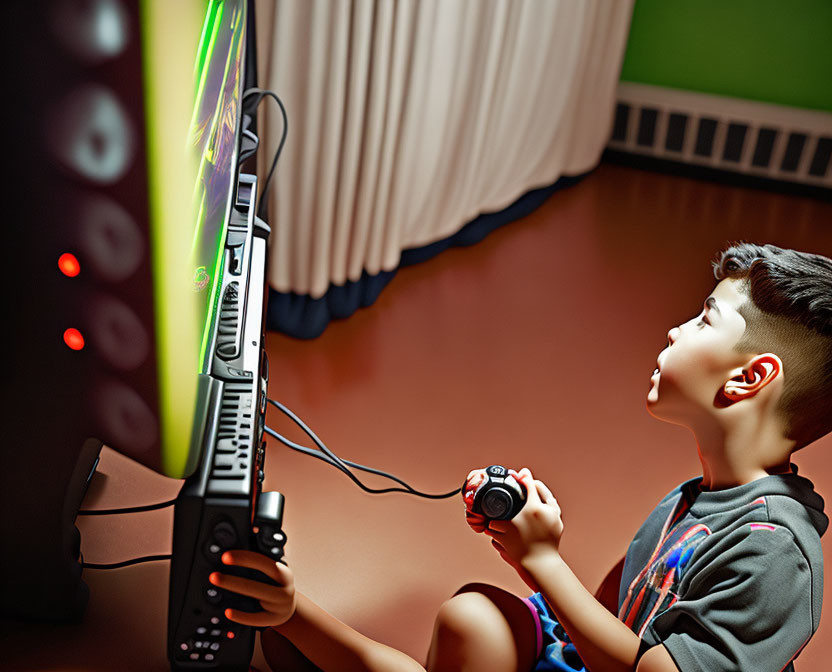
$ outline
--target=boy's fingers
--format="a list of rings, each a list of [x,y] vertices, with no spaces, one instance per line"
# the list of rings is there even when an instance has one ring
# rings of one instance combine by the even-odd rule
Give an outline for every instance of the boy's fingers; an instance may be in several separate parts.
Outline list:
[[[538,493],[543,501],[547,503],[551,503],[556,502],[556,500],[549,488],[541,481],[535,480],[534,482],[537,489]]]
[[[499,520],[491,520],[488,525],[488,529],[493,532],[498,534],[502,534],[506,533],[511,525],[511,521]]]
[[[476,489],[486,479],[486,472],[482,469],[477,469],[470,472],[467,477],[465,483],[465,493]]]
[[[486,525],[484,516],[470,512],[471,511],[466,511],[466,520],[469,526],[470,526],[477,532],[481,532],[485,529]]]
[[[539,502],[540,498],[538,494],[537,489],[534,485],[534,479],[529,469],[523,467],[519,472],[515,472],[515,479],[519,481],[525,489],[528,501]]]
[[[283,562],[276,562],[274,565],[278,577],[276,580],[283,586],[288,586],[293,584],[293,574],[290,568]]]
[[[480,532],[485,529],[486,526],[485,517],[480,515],[477,513],[473,513],[465,516],[465,521],[472,527],[476,529]]]
[[[287,610],[288,605],[291,605],[294,598],[287,595],[279,602],[264,600],[259,600],[260,605],[264,610],[273,614],[280,613]]]
[[[466,482],[471,481],[474,476],[479,474],[481,476],[485,474],[485,472],[482,468],[478,468],[478,469],[471,470],[468,474],[466,478]]]
[[[469,527],[475,532],[480,533],[484,532],[487,528],[485,522],[478,522],[468,521]]]
[[[281,586],[275,586],[259,582],[251,579],[212,572],[209,576],[209,582],[223,589],[260,600],[266,600],[270,602],[277,602],[281,600],[283,594],[285,594],[285,588]]]
[[[266,612],[260,612],[254,613],[246,612],[234,609],[225,609],[225,617],[229,620],[236,622],[240,624],[255,627],[269,627],[274,621],[274,614]]]
[[[278,563],[259,553],[245,550],[235,550],[231,551],[226,551],[221,557],[222,562],[226,564],[245,567],[260,571],[281,584],[287,575],[278,570]]]
[[[497,540],[493,539],[491,541],[492,545],[498,552],[502,558],[508,562],[509,558],[504,547]]]

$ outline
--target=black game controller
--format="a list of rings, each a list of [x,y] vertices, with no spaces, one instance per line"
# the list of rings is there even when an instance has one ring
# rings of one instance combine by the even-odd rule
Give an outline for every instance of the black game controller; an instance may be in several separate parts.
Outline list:
[[[526,499],[523,487],[510,475],[505,467],[498,465],[492,465],[485,469],[486,478],[475,490],[472,507],[472,512],[482,515],[491,520],[508,520],[513,518],[524,506]]]
[[[193,528],[192,545],[194,551],[189,567],[186,563],[178,564],[175,571],[185,573],[185,577],[177,582],[182,591],[171,603],[172,609],[169,621],[169,656],[172,670],[215,669],[247,671],[254,644],[254,629],[227,620],[224,615],[226,607],[248,612],[262,612],[262,607],[256,599],[221,589],[208,582],[208,575],[213,571],[277,585],[271,578],[255,570],[222,563],[221,558],[225,550],[244,549],[260,552],[282,563],[286,537],[281,528],[283,509],[283,495],[277,492],[261,492],[258,496],[253,520],[247,519],[243,508],[235,511],[226,505],[212,513],[212,506],[202,508],[202,524]],[[193,525],[193,517],[189,521],[184,511],[177,511],[180,528],[186,520]]]
[[[259,600],[214,586],[207,577],[214,571],[275,585],[274,581],[261,572],[241,566],[223,564],[221,558],[226,550],[250,550],[282,562],[286,537],[282,527],[284,496],[278,492],[261,490],[264,479],[265,443],[260,440],[266,380],[252,378],[241,382],[208,380],[201,389],[203,396],[218,409],[202,433],[203,450],[199,467],[184,483],[175,504],[168,619],[168,658],[172,671],[219,670],[226,672],[247,672],[254,648],[257,629],[231,621],[224,616],[227,608],[248,612],[262,612]]]

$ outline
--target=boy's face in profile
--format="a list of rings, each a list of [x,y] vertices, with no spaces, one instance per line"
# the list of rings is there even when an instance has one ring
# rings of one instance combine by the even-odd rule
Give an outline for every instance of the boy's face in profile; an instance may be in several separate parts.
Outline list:
[[[671,329],[668,334],[668,345],[658,356],[656,370],[651,379],[651,386],[647,398],[648,411],[659,419],[693,428],[715,410],[718,393],[730,379],[743,374],[743,366],[752,354],[738,352],[735,347],[745,332],[746,322],[737,309],[749,298],[739,291],[739,280],[725,279],[719,283],[705,301],[702,312],[685,323]]]

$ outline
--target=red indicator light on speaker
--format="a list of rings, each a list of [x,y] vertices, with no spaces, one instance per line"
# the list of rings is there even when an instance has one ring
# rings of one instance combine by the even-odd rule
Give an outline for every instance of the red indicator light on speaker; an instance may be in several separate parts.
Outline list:
[[[80,265],[76,257],[70,253],[64,253],[59,257],[58,264],[59,268],[63,274],[69,277],[76,277],[80,272]]]
[[[227,631],[226,634],[227,638],[232,639],[236,638],[235,637],[235,633],[231,631]]]
[[[82,335],[76,328],[67,328],[63,334],[64,342],[70,349],[78,351],[84,348],[85,343]]]

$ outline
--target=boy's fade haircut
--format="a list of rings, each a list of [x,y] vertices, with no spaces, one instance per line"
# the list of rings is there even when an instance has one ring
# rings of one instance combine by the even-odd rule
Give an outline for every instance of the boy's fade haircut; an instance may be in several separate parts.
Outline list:
[[[799,449],[832,431],[832,260],[824,256],[780,248],[773,245],[759,245],[742,242],[725,249],[713,264],[716,279],[738,279],[742,281],[739,288],[749,299],[738,308],[746,323],[746,330],[735,348],[742,352],[764,353],[770,352],[779,356],[783,363],[784,389],[777,410],[784,422],[784,436],[797,442],[795,449]]]

